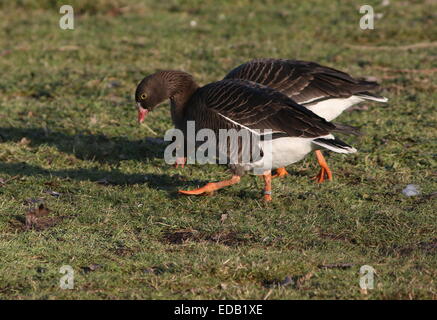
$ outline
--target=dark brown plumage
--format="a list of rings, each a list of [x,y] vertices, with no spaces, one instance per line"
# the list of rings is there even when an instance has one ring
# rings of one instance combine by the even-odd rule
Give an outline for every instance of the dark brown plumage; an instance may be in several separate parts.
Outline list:
[[[250,129],[269,130],[280,133],[284,133],[291,137],[315,137],[326,135],[335,130],[335,126],[307,109],[299,105],[280,93],[267,87],[252,82],[241,80],[221,80],[207,85],[196,91],[188,103],[185,113],[184,120],[194,120],[199,126],[215,130],[246,127]],[[238,124],[231,122],[225,118],[230,119]]]
[[[186,122],[190,120],[196,122],[196,129],[208,128],[216,131],[220,129],[243,128],[262,130],[267,129],[274,132],[283,133],[291,137],[316,137],[326,135],[332,132],[344,132],[348,130],[337,127],[306,108],[301,106],[281,93],[270,88],[250,81],[235,79],[227,79],[211,83],[200,88],[194,80],[192,76],[187,73],[179,71],[161,71],[147,77],[141,81],[136,90],[136,100],[142,107],[151,111],[167,98],[171,101],[172,119],[176,127],[184,131]],[[147,94],[147,99],[141,99],[142,92]]]

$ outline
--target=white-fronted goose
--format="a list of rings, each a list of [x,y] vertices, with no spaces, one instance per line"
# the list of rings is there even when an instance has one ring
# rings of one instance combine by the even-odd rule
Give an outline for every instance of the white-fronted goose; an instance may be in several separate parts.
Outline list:
[[[312,62],[281,59],[256,59],[240,65],[229,72],[224,79],[243,79],[259,83],[281,92],[328,121],[332,121],[348,108],[356,104],[366,100],[381,102],[388,102],[387,98],[371,93],[380,87],[377,83],[353,78],[347,73]],[[320,150],[316,150],[316,155],[321,168],[320,172],[315,178],[318,183],[322,182],[327,178],[332,181],[332,174]],[[276,176],[283,176],[287,174],[286,168],[279,168]]]
[[[196,126],[196,132],[202,129],[210,129],[217,133],[221,129],[270,130],[274,132],[271,142],[272,150],[271,154],[272,165],[267,167],[264,160],[258,160],[247,163],[238,163],[230,166],[233,173],[232,179],[208,184],[198,189],[190,191],[179,191],[184,194],[195,195],[212,192],[219,189],[239,182],[242,175],[247,171],[257,169],[261,171],[265,182],[264,194],[264,200],[271,200],[271,169],[279,168],[301,160],[310,152],[315,149],[324,148],[341,153],[352,153],[356,150],[333,136],[332,131],[347,132],[344,128],[335,125],[318,116],[311,111],[299,105],[283,94],[268,87],[247,80],[227,79],[212,83],[199,88],[191,75],[180,71],[160,71],[143,79],[137,87],[135,96],[138,107],[138,111],[141,119],[166,99],[170,99],[172,120],[177,128],[185,132],[187,121],[194,121]],[[262,149],[267,141],[260,141],[260,148]]]

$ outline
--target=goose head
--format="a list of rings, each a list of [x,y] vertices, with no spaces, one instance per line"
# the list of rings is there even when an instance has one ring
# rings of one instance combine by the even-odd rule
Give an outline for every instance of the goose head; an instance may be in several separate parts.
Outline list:
[[[168,70],[166,71],[160,71],[146,77],[138,84],[135,95],[135,98],[138,110],[138,121],[139,123],[143,122],[148,113],[165,100],[170,99],[173,107],[177,110],[176,112],[182,111],[192,94],[197,90],[198,86],[191,75],[185,72],[179,71]]]
[[[166,86],[164,85],[162,77],[158,73],[147,76],[137,85],[135,96],[136,103],[138,110],[138,122],[142,123],[150,111],[152,111],[156,106],[160,104],[169,97]]]

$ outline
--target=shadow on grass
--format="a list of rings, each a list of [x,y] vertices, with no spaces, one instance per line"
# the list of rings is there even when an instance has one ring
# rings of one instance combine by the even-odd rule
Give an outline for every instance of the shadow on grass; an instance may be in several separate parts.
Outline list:
[[[170,193],[175,193],[177,188],[187,184],[187,180],[183,177],[179,175],[153,174],[127,174],[115,169],[110,171],[101,170],[96,168],[55,170],[45,169],[24,163],[0,163],[0,173],[7,174],[13,176],[45,176],[49,178],[57,177],[64,179],[72,179],[82,181],[88,181],[95,182],[102,185],[117,186],[123,186],[139,184],[148,186],[154,188],[168,191]],[[188,181],[191,183],[200,182],[196,181]]]
[[[165,145],[161,145],[148,142],[144,140],[130,140],[125,137],[110,137],[100,134],[96,135],[92,134],[80,134],[70,135],[60,132],[55,132],[41,128],[26,128],[0,127],[0,141],[5,142],[9,141],[18,142],[24,137],[31,141],[30,146],[49,145],[54,146],[62,152],[71,154],[80,159],[98,161],[104,163],[116,163],[122,160],[145,160],[150,159],[163,158],[164,150]]]
[[[71,154],[80,159],[96,161],[115,165],[122,160],[133,160],[140,161],[163,158],[165,145],[149,142],[145,140],[130,140],[124,137],[108,137],[104,135],[84,134],[70,135],[60,132],[47,131],[43,128],[24,128],[0,127],[0,142],[20,142],[22,138],[30,139],[30,146],[48,145],[53,146],[62,152]],[[17,163],[0,163],[0,172],[13,176],[43,176],[94,182],[104,185],[130,185],[141,184],[153,188],[167,191],[170,195],[176,195],[178,189],[191,189],[204,185],[210,181],[193,180],[177,174],[171,176],[167,174],[127,174],[115,169],[107,171],[96,168],[87,168],[55,170],[47,169],[21,162]],[[253,193],[241,193],[240,198],[251,198]]]
[[[108,137],[104,135],[82,134],[69,135],[61,132],[46,131],[42,128],[24,128],[0,127],[0,142],[20,142],[23,137],[31,141],[30,146],[48,145],[55,147],[62,152],[71,154],[80,159],[96,161],[115,165],[122,160],[133,160],[142,161],[150,159],[163,159],[165,145],[151,143],[144,140],[130,140],[124,137]],[[25,163],[0,163],[0,172],[14,176],[40,176],[67,178],[84,181],[90,181],[105,185],[126,185],[143,184],[153,188],[166,190],[172,193],[180,186],[187,184],[182,176],[176,175],[171,176],[166,174],[125,174],[116,169],[107,171],[96,168],[55,170],[47,169]],[[189,181],[195,183],[199,181]]]

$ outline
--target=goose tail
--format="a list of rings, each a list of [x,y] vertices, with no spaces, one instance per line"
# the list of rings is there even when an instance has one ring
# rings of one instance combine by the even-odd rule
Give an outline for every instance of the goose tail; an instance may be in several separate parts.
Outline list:
[[[339,139],[332,136],[330,137],[320,138],[313,140],[313,143],[326,149],[333,151],[337,153],[344,153],[342,154],[354,153],[358,151],[353,147],[347,144]]]

